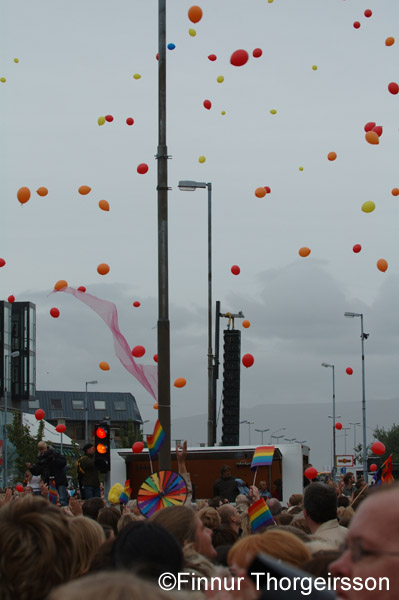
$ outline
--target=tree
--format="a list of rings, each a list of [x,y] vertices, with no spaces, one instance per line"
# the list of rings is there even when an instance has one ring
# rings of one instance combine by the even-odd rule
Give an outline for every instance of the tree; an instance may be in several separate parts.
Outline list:
[[[359,443],[354,449],[354,463],[357,465],[362,465],[363,463],[363,448],[361,443]],[[371,444],[366,445],[366,456],[369,456],[371,453]]]
[[[386,430],[382,428],[377,427],[374,431],[374,437],[385,445],[386,450],[385,454],[381,458],[381,462],[384,462],[392,453],[392,462],[399,462],[399,425],[393,424],[391,428]]]
[[[12,424],[7,425],[7,430],[8,438],[15,448],[16,452],[15,467],[16,465],[17,474],[20,479],[23,479],[26,469],[26,463],[28,462],[35,463],[38,451],[37,449],[37,445],[43,438],[44,426],[44,422],[40,421],[37,434],[36,436],[32,436],[30,432],[30,426],[22,424],[20,414],[14,411]]]
[[[120,447],[125,448],[131,447],[136,441],[142,441],[143,439],[142,432],[140,428],[135,431],[134,423],[133,420],[129,419],[127,425],[127,430],[120,428]]]

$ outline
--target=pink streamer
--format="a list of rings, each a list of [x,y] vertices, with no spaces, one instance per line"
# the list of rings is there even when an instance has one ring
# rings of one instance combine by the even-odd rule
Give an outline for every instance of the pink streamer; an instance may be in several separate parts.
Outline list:
[[[67,287],[60,290],[54,290],[68,293],[84,303],[97,313],[110,329],[114,339],[114,346],[116,355],[127,371],[132,374],[151,395],[157,401],[158,379],[157,365],[140,365],[135,362],[133,358],[128,344],[125,338],[120,331],[118,323],[118,315],[116,305],[108,301],[103,300],[85,292],[80,291],[70,287]]]

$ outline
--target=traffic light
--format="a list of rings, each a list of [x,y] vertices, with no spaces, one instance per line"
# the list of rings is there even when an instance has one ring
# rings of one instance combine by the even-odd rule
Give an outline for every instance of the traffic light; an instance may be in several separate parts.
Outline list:
[[[110,443],[110,425],[106,422],[102,420],[95,428],[95,463],[100,472],[103,473],[110,471],[111,466]]]

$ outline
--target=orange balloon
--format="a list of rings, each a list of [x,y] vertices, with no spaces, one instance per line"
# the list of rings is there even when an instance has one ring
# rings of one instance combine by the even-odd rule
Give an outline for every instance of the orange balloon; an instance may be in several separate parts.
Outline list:
[[[21,187],[18,191],[17,193],[17,197],[18,201],[22,204],[26,203],[30,199],[31,193],[29,188],[25,187]]]
[[[298,252],[301,257],[306,257],[310,255],[311,251],[308,247],[301,247]]]
[[[178,388],[181,388],[185,386],[186,384],[186,379],[182,377],[178,377],[174,382],[174,386]]]
[[[99,364],[99,368],[104,371],[110,370],[110,368],[109,364],[105,361],[101,361]]]
[[[259,198],[261,198],[265,196],[266,194],[266,189],[263,187],[257,187],[255,191],[255,196]]]
[[[109,265],[105,263],[100,263],[97,268],[97,272],[101,275],[106,275],[110,270],[110,269]]]
[[[375,145],[379,144],[379,137],[377,133],[371,130],[371,131],[366,132],[365,137],[366,141],[371,144]]]
[[[42,197],[46,196],[48,193],[48,189],[45,187],[39,187],[36,191],[37,194]]]
[[[200,21],[202,17],[203,13],[202,9],[198,6],[194,5],[188,10],[188,16],[189,20],[193,23],[196,23]]]
[[[390,37],[392,36],[388,37],[387,37],[385,41],[385,45],[387,46],[391,46],[393,45],[395,41],[394,37]]]
[[[337,156],[336,152],[333,151],[328,153],[327,157],[329,161],[334,161],[337,157]]]
[[[248,320],[243,320],[242,325],[245,328],[249,328],[250,326],[250,321]]]
[[[67,281],[63,280],[58,280],[54,286],[54,289],[59,290],[64,289],[62,288],[68,287],[68,285]]]
[[[101,210],[105,211],[109,211],[110,208],[109,205],[108,201],[104,200],[100,200],[98,204]]]
[[[393,188],[391,192],[393,196],[398,196],[399,194],[399,188]]]
[[[381,272],[385,272],[388,268],[388,262],[384,259],[379,259],[377,262],[377,267]]]
[[[157,410],[159,406],[158,403],[155,403],[153,406],[154,409]]]
[[[81,186],[80,186],[78,190],[81,195],[88,195],[91,190],[92,189],[88,186],[85,185]]]

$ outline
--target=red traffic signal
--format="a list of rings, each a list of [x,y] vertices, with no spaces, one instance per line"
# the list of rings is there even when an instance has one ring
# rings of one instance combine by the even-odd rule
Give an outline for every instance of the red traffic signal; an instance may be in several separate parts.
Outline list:
[[[96,430],[95,434],[97,438],[104,439],[107,437],[107,434],[106,430],[102,427],[97,427]]]
[[[110,425],[105,421],[98,424],[95,428],[95,463],[100,472],[105,473],[110,471],[111,466],[110,443]]]

